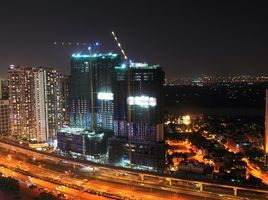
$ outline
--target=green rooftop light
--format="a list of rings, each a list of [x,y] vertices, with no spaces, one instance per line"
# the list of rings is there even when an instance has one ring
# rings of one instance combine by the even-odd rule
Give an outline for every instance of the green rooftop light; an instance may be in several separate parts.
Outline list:
[[[155,69],[160,68],[160,65],[150,65],[146,63],[131,63],[130,66],[132,68],[149,69]]]
[[[120,66],[116,66],[115,69],[123,70],[128,68],[127,67],[126,63],[121,64]]]
[[[160,68],[160,65],[150,65],[146,63],[130,63],[130,68],[141,69],[155,69]],[[126,63],[124,63],[120,66],[116,66],[115,69],[123,70],[128,68],[127,67]]]
[[[102,59],[109,58],[115,58],[119,56],[118,54],[110,54],[112,53],[108,54],[95,54],[91,55],[87,54],[81,54],[77,53],[79,54],[72,54],[72,58],[79,58],[77,59],[82,58],[104,58]]]

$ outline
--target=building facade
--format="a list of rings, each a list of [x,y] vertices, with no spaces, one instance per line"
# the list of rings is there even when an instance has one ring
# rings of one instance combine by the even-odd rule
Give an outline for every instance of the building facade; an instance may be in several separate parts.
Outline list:
[[[57,149],[62,153],[68,154],[69,153],[75,153],[81,156],[84,155],[85,155],[85,148],[86,150],[85,143],[85,138],[88,132],[86,131],[82,128],[72,128],[66,129],[66,128],[62,130],[60,130],[58,131],[57,136]]]
[[[71,126],[81,127],[94,130],[99,128],[108,129],[113,129],[113,95],[111,85],[111,75],[114,68],[116,66],[120,63],[121,59],[120,55],[114,54],[101,54],[87,55],[73,54],[71,61],[71,70],[70,93],[70,122]]]
[[[51,68],[38,68],[20,67],[10,66],[8,73],[9,82],[10,102],[11,134],[15,136],[35,142],[46,142],[55,139],[57,131],[62,127],[63,123],[61,103],[61,74],[57,71]]]
[[[265,102],[266,102],[265,108],[266,106],[265,110],[266,108],[265,113],[265,134],[264,149],[264,153],[266,157],[266,164],[268,167],[268,89],[266,89],[266,98]]]
[[[36,119],[35,110],[34,81],[34,77],[33,68],[25,67],[20,67],[10,66],[8,72],[9,87],[10,103],[10,109],[11,131],[11,135],[16,136],[26,139],[30,140],[36,138]]]
[[[39,142],[45,142],[49,140],[53,140],[56,139],[56,133],[63,125],[62,102],[61,98],[62,96],[61,73],[51,68],[39,68],[34,71],[35,93],[35,97],[36,119],[36,127],[37,131],[36,140]]]
[[[128,156],[129,163],[156,169],[161,169],[164,163],[164,153],[163,142],[164,138],[163,117],[163,95],[164,73],[159,65],[149,65],[145,63],[131,63],[129,67],[125,64],[114,68],[113,80],[114,108],[114,130],[117,142],[119,137],[121,138],[123,147],[125,150],[125,156]],[[112,151],[112,145],[108,148]],[[110,144],[114,143],[111,138]],[[119,159],[111,159],[115,161]]]
[[[62,91],[62,95],[61,99],[62,105],[62,111],[63,119],[63,124],[67,126],[70,126],[70,112],[69,107],[70,91],[70,76],[62,76],[62,82],[61,80],[62,86],[61,85]]]
[[[7,100],[9,97],[9,90],[8,83],[8,79],[4,79],[0,78],[0,99],[2,99]]]
[[[10,134],[10,123],[9,106],[9,100],[1,100],[0,98],[0,134],[5,135],[6,135]]]
[[[83,128],[81,128],[65,127],[58,131],[57,136],[57,140],[58,144],[57,147],[58,151],[64,154],[77,156],[81,158],[87,158],[90,160],[98,159],[100,158],[107,153],[108,138],[111,137],[112,134],[108,132],[101,132],[89,131]]]
[[[131,139],[134,141],[158,142],[163,140],[163,93],[164,73],[159,65],[150,65],[143,63],[132,63],[129,69],[124,65],[115,68],[113,82],[114,104],[114,129],[116,136],[128,137],[131,132]]]

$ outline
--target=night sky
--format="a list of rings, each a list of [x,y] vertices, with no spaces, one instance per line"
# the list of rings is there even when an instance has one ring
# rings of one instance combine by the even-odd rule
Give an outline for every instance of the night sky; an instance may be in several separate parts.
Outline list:
[[[9,64],[31,66],[52,66],[66,73],[70,73],[70,55],[74,53],[85,51],[85,47],[66,46],[62,47],[53,45],[54,41],[101,43],[101,47],[95,52],[119,52],[110,32],[115,31],[129,58],[135,61],[140,61],[155,64],[161,64],[168,78],[187,76],[196,77],[202,74],[217,75],[234,75],[245,74],[268,75],[268,17],[267,6],[257,1],[222,1],[218,0],[206,1],[197,0],[171,1],[166,0],[161,3],[154,1],[138,0],[126,1],[103,1],[99,0],[93,1],[88,0],[80,1],[55,0],[17,1],[8,0],[1,2],[0,11],[0,76],[6,76]]]

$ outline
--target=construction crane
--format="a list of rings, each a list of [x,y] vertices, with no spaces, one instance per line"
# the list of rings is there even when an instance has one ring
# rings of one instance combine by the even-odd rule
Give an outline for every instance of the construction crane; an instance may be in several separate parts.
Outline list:
[[[114,31],[112,31],[112,34],[122,54],[125,60],[128,64],[127,66],[128,66],[127,82],[128,86],[128,97],[132,96],[131,95],[131,78],[130,63],[128,63],[128,58],[125,52],[117,38]],[[132,105],[128,104],[128,130],[128,144],[129,146],[128,153],[130,165],[132,162],[131,147],[131,143],[132,135],[130,131],[131,130],[129,126],[130,126],[131,120],[131,106]]]
[[[54,45],[57,46],[85,46],[90,45],[90,43],[86,43],[74,42],[65,42],[61,41],[63,42],[54,42]]]
[[[57,42],[55,41],[53,44],[56,46],[100,46],[100,44],[101,43],[97,42],[93,44],[88,42],[63,42],[65,41]]]
[[[98,48],[102,45],[98,42],[93,43],[85,42],[66,42],[62,41],[60,42],[53,42],[54,46],[65,47],[87,47],[87,49],[89,52],[90,55],[94,50],[94,53],[99,53],[97,52]],[[91,129],[94,130],[95,128],[94,111],[95,106],[94,105],[94,99],[93,82],[93,71],[91,63],[91,61],[90,60],[90,65],[88,62],[89,68],[89,73],[90,95],[91,101],[90,105],[91,113]]]
[[[87,47],[88,51],[90,51],[91,53],[92,50],[97,51],[98,49],[101,45],[99,42],[92,43],[86,42],[66,42],[62,41],[58,42],[55,41],[53,44],[54,46],[63,47],[72,47],[70,46],[77,47]]]
[[[125,60],[128,61],[128,58],[126,54],[118,40],[116,36],[114,31],[112,31],[112,34],[121,52],[122,53]]]

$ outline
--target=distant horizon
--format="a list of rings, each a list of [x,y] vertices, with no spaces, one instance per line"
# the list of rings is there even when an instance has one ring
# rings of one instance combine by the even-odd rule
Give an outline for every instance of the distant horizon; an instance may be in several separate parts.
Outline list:
[[[260,76],[268,77],[268,73],[264,74],[259,73],[251,74],[226,74],[222,75],[218,74],[214,74],[202,73],[203,74],[193,75],[185,75],[170,77],[164,77],[168,80],[185,79],[196,79],[204,77],[222,78],[235,77],[247,76],[254,77],[262,77]],[[25,64],[19,64],[21,65],[16,65],[14,66],[32,67],[32,68],[36,67],[40,67],[49,68],[51,67],[63,73],[63,75],[69,76],[71,75],[70,71],[70,67],[67,71],[68,71],[66,74],[66,71],[62,70],[61,67],[49,66],[40,65],[32,66]],[[8,67],[11,65],[7,66],[5,71],[0,75],[0,79],[7,79],[8,73]],[[165,72],[165,67],[164,69],[160,64],[160,66]],[[147,63],[149,64],[158,64],[156,63]],[[70,62],[71,60],[71,55],[70,57]],[[148,62],[144,62],[146,63]]]
[[[268,16],[265,5],[259,2],[233,1],[202,1],[150,2],[140,1],[126,2],[118,0],[110,1],[96,1],[92,2],[67,0],[63,2],[59,1],[30,1],[4,1],[0,8],[0,22],[1,26],[0,41],[0,74],[6,74],[7,67],[11,64],[17,65],[22,64],[29,66],[54,66],[64,73],[70,74],[70,55],[88,47],[86,44],[100,43],[98,48],[93,50],[116,53],[121,52],[113,37],[112,30],[116,33],[118,39],[129,59],[154,64],[160,64],[166,74],[167,78],[172,79],[179,76],[186,76],[195,77],[204,74],[234,75],[239,74],[268,74],[268,40],[267,36],[268,30],[267,22]],[[55,45],[54,42],[65,42],[82,43],[81,46]]]

